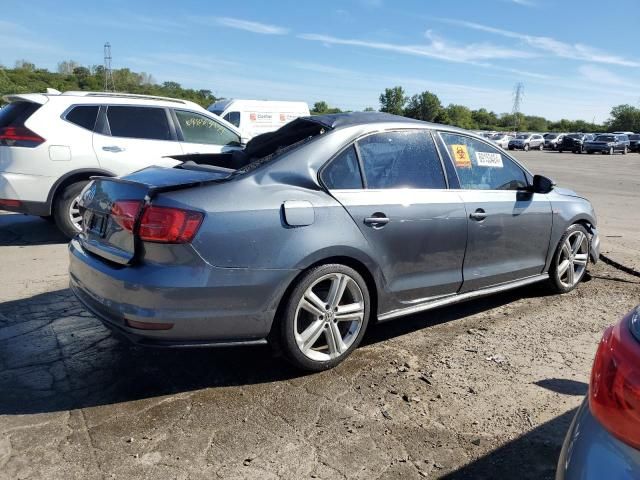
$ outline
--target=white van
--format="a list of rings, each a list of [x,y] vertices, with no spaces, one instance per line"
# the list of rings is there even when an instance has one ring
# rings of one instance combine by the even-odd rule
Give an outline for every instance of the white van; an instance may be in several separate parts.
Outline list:
[[[244,142],[260,134],[276,130],[291,121],[297,118],[310,115],[309,106],[304,102],[247,100],[239,99],[229,99],[216,102],[209,106],[207,109],[240,129]]]

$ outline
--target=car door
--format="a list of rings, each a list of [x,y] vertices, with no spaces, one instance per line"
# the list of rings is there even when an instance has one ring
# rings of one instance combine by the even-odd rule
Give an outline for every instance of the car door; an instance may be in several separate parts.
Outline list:
[[[448,190],[443,168],[429,130],[403,130],[376,133],[362,138],[342,152],[322,173],[323,180],[330,192],[347,210],[370,245],[385,278],[386,287],[400,307],[405,304],[457,292],[462,282],[462,262],[464,255],[467,231],[466,212],[460,196],[454,191]],[[345,185],[345,180],[353,175],[354,169],[363,171],[363,183],[353,182]]]
[[[182,149],[185,154],[203,153],[217,153],[240,148],[241,144],[241,136],[213,117],[187,110],[173,109],[178,136]]]
[[[545,194],[531,193],[525,190],[531,181],[530,175],[511,158],[487,143],[459,133],[440,132],[440,135],[446,146],[450,161],[454,164],[461,187],[459,192],[463,199],[468,213],[468,239],[463,268],[463,282],[461,293],[532,276],[542,273],[546,262],[552,226],[552,213],[550,201]]]
[[[99,117],[99,123],[93,135],[93,147],[101,167],[118,175],[124,175],[151,165],[166,166],[172,166],[181,163],[166,156],[181,154],[182,150],[177,140],[169,118],[167,109],[160,107],[147,107],[128,105],[111,105],[104,108]]]

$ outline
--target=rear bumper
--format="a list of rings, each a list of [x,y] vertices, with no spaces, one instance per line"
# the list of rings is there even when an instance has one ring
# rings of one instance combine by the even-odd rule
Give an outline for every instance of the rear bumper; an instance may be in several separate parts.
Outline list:
[[[51,214],[51,205],[47,200],[49,193],[55,182],[56,178],[36,175],[24,174],[5,172],[0,172],[0,200],[16,200],[21,203],[16,206],[1,205],[0,209],[33,215],[47,216]]]
[[[578,410],[565,438],[558,462],[556,474],[556,480],[637,479],[640,473],[640,452],[613,437],[592,415],[589,409],[586,398]]]
[[[77,298],[109,328],[118,332],[137,344],[164,347],[189,347],[225,345],[239,343],[263,343],[270,330],[278,304],[288,285],[297,274],[298,270],[270,270],[217,268],[204,263],[190,266],[144,265],[125,267],[106,262],[83,250],[75,239],[69,244],[70,260],[70,286]],[[168,330],[147,330],[130,327],[125,320],[143,323],[156,323],[173,324]]]

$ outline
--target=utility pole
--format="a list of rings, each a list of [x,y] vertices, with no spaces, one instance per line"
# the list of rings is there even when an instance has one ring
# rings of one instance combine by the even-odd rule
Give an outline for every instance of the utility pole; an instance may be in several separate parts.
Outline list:
[[[111,62],[112,58],[111,53],[111,46],[109,42],[104,43],[104,91],[106,92],[115,91],[115,87],[112,72]]]
[[[513,92],[513,101],[512,114],[514,118],[514,132],[518,132],[522,99],[524,95],[524,85],[521,81],[515,85]]]

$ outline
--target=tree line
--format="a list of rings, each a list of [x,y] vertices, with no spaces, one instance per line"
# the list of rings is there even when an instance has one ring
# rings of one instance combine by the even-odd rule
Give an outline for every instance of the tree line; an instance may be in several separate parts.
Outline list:
[[[540,116],[494,112],[483,108],[473,110],[463,105],[455,104],[443,105],[435,93],[427,91],[409,96],[401,85],[386,89],[379,97],[380,111],[431,122],[447,124],[473,130],[528,131],[590,132],[613,131],[629,131],[640,132],[640,108],[629,105],[619,105],[612,108],[609,120],[602,125],[580,120],[568,120],[552,121]],[[55,73],[20,59],[11,70],[0,66],[0,96],[15,93],[43,92],[50,87],[61,91],[76,90],[101,91],[104,85],[105,68],[101,65],[83,66],[72,60],[59,62]],[[130,93],[173,97],[192,101],[206,108],[217,99],[211,90],[183,88],[178,82],[168,81],[158,84],[152,75],[145,72],[134,72],[127,68],[113,69],[112,74],[116,90]],[[342,109],[329,106],[326,101],[318,101],[313,105],[312,114],[341,113]],[[375,111],[371,106],[365,111]]]

